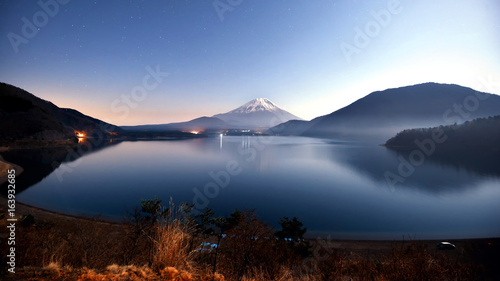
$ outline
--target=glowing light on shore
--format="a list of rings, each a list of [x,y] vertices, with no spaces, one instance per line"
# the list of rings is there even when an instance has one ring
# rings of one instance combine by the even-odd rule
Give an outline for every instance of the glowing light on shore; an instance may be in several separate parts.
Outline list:
[[[85,132],[77,131],[75,131],[75,135],[78,139],[78,143],[81,143],[85,141],[86,136]]]
[[[191,131],[190,133],[198,135],[196,134],[199,134],[199,131]]]
[[[77,138],[85,138],[86,136],[87,135],[83,132],[75,131],[75,134]]]

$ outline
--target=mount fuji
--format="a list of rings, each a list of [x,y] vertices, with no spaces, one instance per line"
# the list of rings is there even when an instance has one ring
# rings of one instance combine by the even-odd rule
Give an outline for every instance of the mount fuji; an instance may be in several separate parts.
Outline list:
[[[269,128],[290,120],[302,120],[302,119],[280,108],[266,98],[256,98],[235,109],[225,113],[214,115],[213,117],[225,121],[231,128],[238,129],[262,129]]]
[[[135,131],[142,132],[147,131],[151,132],[172,131],[207,131],[212,132],[227,129],[244,129],[248,130],[261,129],[266,129],[291,120],[303,120],[298,117],[280,108],[265,98],[257,98],[229,112],[215,115],[211,117],[200,117],[186,122],[162,124],[131,126],[121,126],[121,128],[127,131]]]

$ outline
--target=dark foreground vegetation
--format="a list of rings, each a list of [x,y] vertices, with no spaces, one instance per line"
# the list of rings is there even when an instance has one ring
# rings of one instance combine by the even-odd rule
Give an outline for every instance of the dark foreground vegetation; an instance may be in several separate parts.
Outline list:
[[[464,244],[455,250],[441,251],[417,241],[395,242],[384,251],[353,250],[334,247],[335,242],[323,240],[308,240],[303,237],[306,230],[298,219],[281,218],[280,223],[281,229],[276,231],[264,223],[251,211],[241,212],[237,210],[227,217],[217,217],[209,208],[197,215],[192,215],[192,206],[185,204],[175,207],[171,202],[167,208],[162,206],[160,200],[143,200],[141,207],[131,212],[124,224],[116,224],[94,220],[60,216],[56,218],[25,214],[20,220],[16,240],[16,274],[0,275],[0,279],[17,280],[495,280],[498,276],[495,266],[498,262],[499,239]],[[6,257],[6,247],[2,247],[2,260]],[[3,267],[7,261],[1,260]],[[2,235],[2,243],[6,242]]]

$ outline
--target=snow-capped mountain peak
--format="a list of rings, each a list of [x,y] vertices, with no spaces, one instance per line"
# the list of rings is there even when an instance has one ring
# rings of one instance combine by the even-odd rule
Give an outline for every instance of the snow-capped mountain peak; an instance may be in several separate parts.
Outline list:
[[[279,108],[266,98],[257,98],[253,100],[252,100],[236,109],[229,112],[230,113],[248,113],[260,111],[275,111],[279,109]]]
[[[286,121],[294,119],[301,119],[296,116],[280,108],[266,98],[256,98],[233,110],[226,113],[219,114],[212,116],[222,120],[231,126],[232,129],[246,129],[269,128]]]

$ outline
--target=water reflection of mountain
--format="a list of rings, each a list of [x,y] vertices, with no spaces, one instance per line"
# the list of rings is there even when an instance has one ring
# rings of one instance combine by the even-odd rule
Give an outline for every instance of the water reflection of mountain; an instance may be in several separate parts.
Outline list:
[[[41,181],[64,163],[71,163],[86,155],[96,152],[117,144],[120,142],[102,142],[98,144],[94,144],[87,140],[80,143],[74,148],[68,146],[64,147],[51,147],[35,149],[16,149],[7,151],[0,153],[3,158],[7,161],[19,165],[25,170],[20,176],[16,178],[16,193],[18,194],[35,184]],[[1,189],[2,195],[6,195],[6,189],[2,184]]]
[[[425,159],[424,163],[419,166],[414,166],[414,172],[410,175],[406,177],[403,176],[404,181],[396,184],[392,186],[388,184],[386,185],[388,189],[399,188],[404,188],[437,194],[444,193],[463,192],[475,186],[480,182],[488,178],[493,178],[500,179],[500,158],[493,155],[475,154],[472,155],[466,152],[456,154],[436,153]],[[386,183],[386,173],[389,172],[399,176],[400,174],[398,169],[401,164],[401,157],[408,161],[409,151],[394,151],[375,144],[361,144],[355,146],[347,145],[341,149],[334,148],[331,153],[333,161],[339,162],[348,166],[375,181]]]
[[[475,173],[481,176],[492,177],[500,177],[500,153],[485,153],[469,151],[440,151],[438,148],[435,153],[428,158],[429,161],[439,165],[451,167],[457,170],[464,170],[470,173]],[[407,158],[408,158],[410,152],[397,152],[400,154]]]

